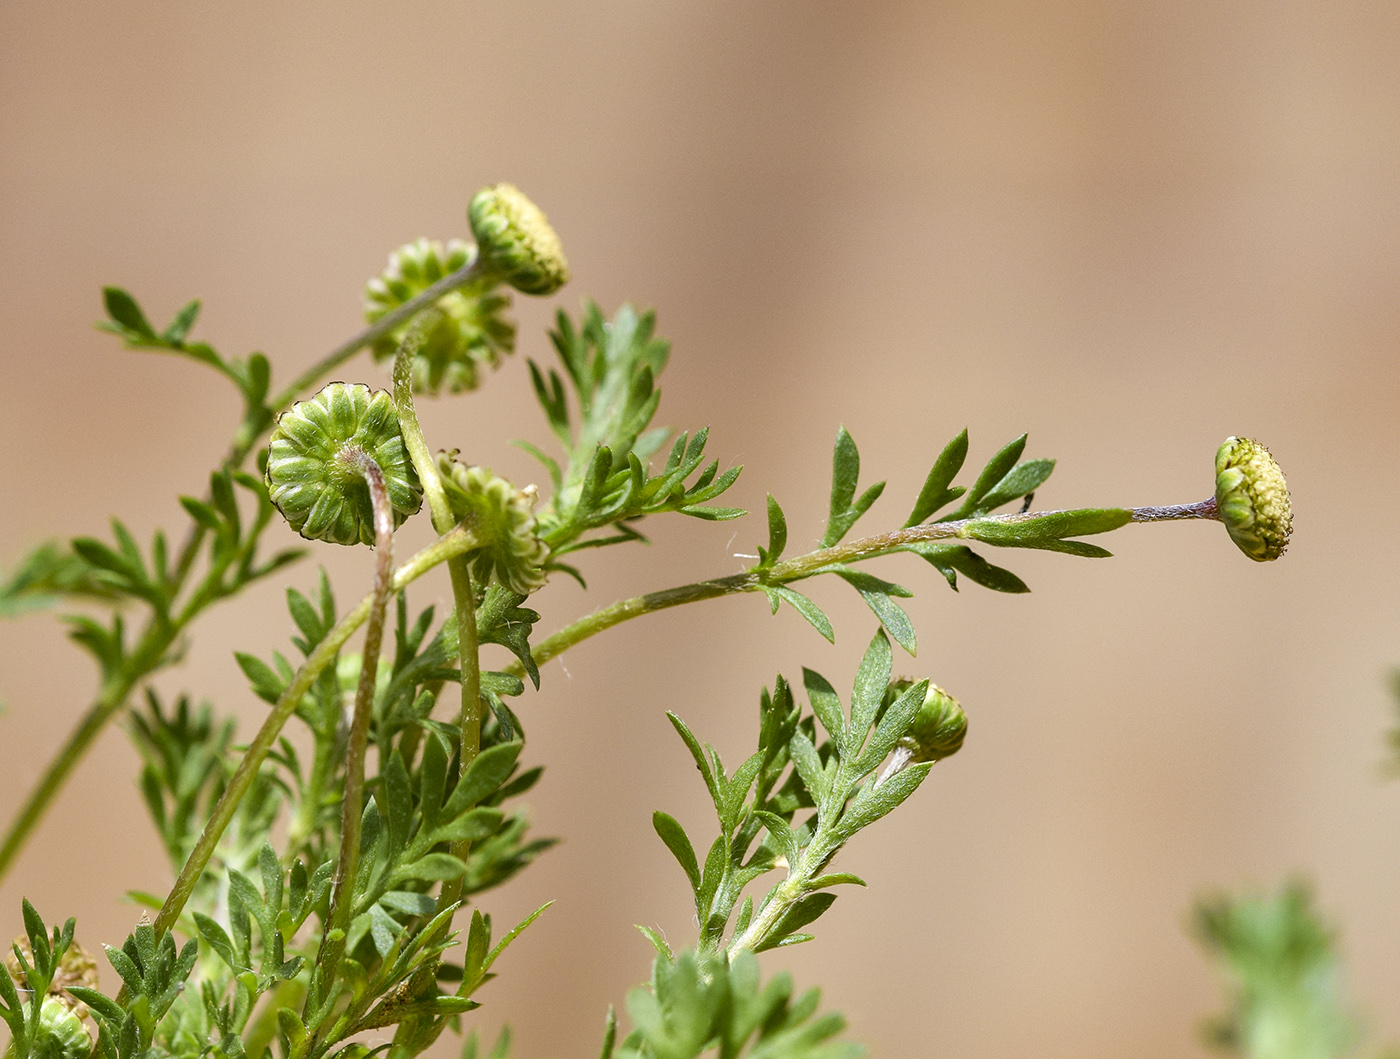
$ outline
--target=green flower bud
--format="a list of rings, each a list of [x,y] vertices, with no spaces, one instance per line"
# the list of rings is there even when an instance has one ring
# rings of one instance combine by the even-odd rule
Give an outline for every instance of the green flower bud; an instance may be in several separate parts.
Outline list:
[[[33,1059],[88,1059],[94,1044],[81,1018],[57,998],[49,997],[43,1001],[40,1010],[39,1023],[31,1037],[29,1056]]]
[[[502,183],[480,190],[473,198],[468,208],[468,218],[485,267],[504,281],[524,293],[538,295],[553,294],[569,280],[569,272],[559,238],[541,210],[513,185]]]
[[[966,734],[968,719],[960,703],[937,685],[930,684],[923,703],[898,745],[910,751],[912,762],[936,761],[951,756],[962,747]]]
[[[474,284],[442,296],[434,304],[443,314],[415,355],[412,366],[413,392],[436,395],[444,389],[452,393],[473,390],[479,386],[481,367],[498,368],[502,356],[511,354],[515,349],[516,325],[503,314],[511,305],[510,295]],[[366,284],[364,300],[365,320],[371,323],[421,293],[443,277],[464,267],[473,255],[471,245],[455,238],[445,244],[423,238],[392,251],[385,270]],[[391,361],[409,325],[407,321],[373,343],[372,354],[380,362]]]
[[[550,555],[549,548],[536,536],[536,521],[532,509],[538,498],[534,486],[519,490],[507,480],[494,476],[488,468],[460,464],[455,451],[438,453],[438,466],[444,489],[455,518],[477,527],[490,542],[473,557],[473,574],[482,585],[494,576],[506,589],[525,596],[543,586],[547,578],[546,566]]]
[[[1216,458],[1216,482],[1215,499],[1220,520],[1224,523],[1231,538],[1244,554],[1257,561],[1274,561],[1284,553],[1290,537],[1292,514],[1290,496],[1283,474],[1277,462],[1262,444],[1250,438],[1229,437],[1219,448]]]
[[[372,506],[368,486],[352,458],[362,452],[372,458],[381,469],[397,526],[421,507],[421,489],[402,440],[396,409],[389,394],[361,384],[330,383],[312,398],[298,403],[280,416],[270,439],[266,475],[270,498],[293,528],[306,538],[344,544],[375,543]]]

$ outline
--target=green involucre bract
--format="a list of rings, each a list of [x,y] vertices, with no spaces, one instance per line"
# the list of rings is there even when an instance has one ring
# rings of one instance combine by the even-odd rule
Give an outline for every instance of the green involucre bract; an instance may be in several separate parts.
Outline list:
[[[396,526],[421,507],[421,491],[402,439],[397,414],[390,395],[361,384],[331,383],[310,399],[297,403],[280,417],[270,440],[266,479],[271,500],[302,537],[342,544],[374,544],[373,512],[368,487],[362,473],[347,458],[357,449],[375,460],[383,474]]]
[[[412,386],[416,393],[462,392],[478,388],[482,366],[497,369],[502,356],[514,352],[517,325],[503,314],[511,305],[510,295],[477,283],[440,297],[435,304],[443,315],[427,335],[412,363]],[[367,282],[364,294],[365,321],[372,323],[471,261],[474,249],[464,240],[452,239],[445,244],[422,237],[391,252],[384,272]],[[405,323],[374,342],[372,353],[377,361],[391,361],[409,325]]]
[[[1236,545],[1250,558],[1262,562],[1278,559],[1286,549],[1291,532],[1291,499],[1281,468],[1266,448],[1255,439],[1230,437],[1219,448],[1216,459],[1216,486],[1215,495],[1219,516]]]
[[[80,1017],[60,1000],[54,997],[46,997],[41,1004],[38,1026],[34,1028],[29,1053],[31,1059],[88,1059],[93,1047],[92,1039]],[[13,1055],[13,1044],[6,1055]]]
[[[964,743],[968,722],[967,716],[958,700],[936,685],[930,684],[924,701],[899,744],[910,748],[913,762],[937,761],[956,753]]]
[[[551,295],[569,280],[569,271],[559,238],[542,211],[514,185],[502,183],[481,190],[473,198],[468,208],[468,218],[485,267],[500,279],[524,293],[536,295]]]
[[[444,489],[455,518],[475,526],[489,542],[474,557],[474,575],[483,584],[493,576],[510,591],[523,595],[531,594],[545,583],[550,550],[538,537],[533,509],[537,496],[533,485],[521,490],[484,467],[464,465],[458,461],[455,451],[438,453],[438,466]]]

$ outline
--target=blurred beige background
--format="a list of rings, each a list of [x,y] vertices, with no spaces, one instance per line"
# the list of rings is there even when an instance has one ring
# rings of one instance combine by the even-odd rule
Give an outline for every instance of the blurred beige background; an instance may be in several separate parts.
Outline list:
[[[659,330],[675,342],[660,420],[686,429],[711,423],[713,454],[747,465],[733,496],[753,510],[769,490],[786,505],[795,549],[821,536],[831,440],[842,422],[860,443],[868,480],[891,480],[866,532],[901,522],[937,449],[967,424],[975,462],[1021,431],[1062,466],[1037,497],[1044,506],[1186,502],[1209,494],[1214,447],[1232,432],[1264,438],[1288,471],[1298,513],[1295,545],[1282,563],[1250,564],[1214,525],[1182,523],[1122,530],[1105,562],[1017,551],[1000,557],[1034,587],[1030,597],[948,588],[912,556],[875,570],[912,586],[921,656],[896,663],[953,689],[973,715],[966,750],[937,769],[916,800],[842,854],[872,884],[839,900],[812,944],[765,958],[825,992],[877,1056],[1171,1057],[1201,1054],[1195,1024],[1219,1005],[1219,986],[1184,929],[1187,908],[1202,889],[1307,874],[1343,928],[1350,983],[1378,1036],[1400,1038],[1400,786],[1382,782],[1385,670],[1400,659],[1400,495],[1396,488],[1400,249],[1400,6],[1377,2],[878,3],[44,3],[10,0],[0,7],[1,569],[45,537],[102,531],[110,512],[142,532],[182,523],[174,495],[199,492],[237,411],[227,386],[197,365],[129,352],[92,330],[103,282],[128,285],[160,322],[196,294],[207,304],[198,334],[230,354],[265,349],[283,380],[357,328],[361,286],[401,241],[465,234],[464,204],[477,186],[509,178],[542,204],[561,233],[577,278],[554,302],[520,304],[521,351],[478,396],[427,409],[428,435],[525,482],[538,472],[504,437],[547,438],[522,361],[551,357],[542,329],[554,308],[587,297],[659,307]],[[755,596],[714,602],[632,623],[571,652],[519,706],[546,780],[530,797],[538,831],[567,841],[484,906],[503,923],[553,896],[560,901],[505,957],[476,1025],[514,1024],[519,1057],[595,1055],[605,1008],[646,975],[649,948],[631,924],[654,924],[680,945],[694,936],[683,880],[649,826],[656,807],[709,834],[704,790],[662,714],[675,708],[731,759],[751,743],[759,686],[809,664],[846,689],[874,621],[845,585],[815,585],[839,632],[836,647]],[[0,892],[0,937],[18,933],[21,894],[52,919],[75,913],[85,943],[120,942],[138,913],[119,894],[170,882],[133,788],[134,753],[109,730]],[[12,806],[89,700],[94,674],[50,616],[0,627],[0,778]],[[739,569],[765,531],[755,516],[733,525],[654,523],[655,547],[588,557],[589,594],[563,582],[539,597],[546,631],[619,596]],[[254,725],[263,712],[230,658],[234,647],[267,656],[291,632],[278,585],[268,584],[205,619],[183,669],[160,676],[160,688],[210,697]],[[368,582],[366,557],[320,549],[347,600]],[[446,596],[439,577],[414,590],[418,604]],[[357,359],[343,375],[378,382],[379,370]]]

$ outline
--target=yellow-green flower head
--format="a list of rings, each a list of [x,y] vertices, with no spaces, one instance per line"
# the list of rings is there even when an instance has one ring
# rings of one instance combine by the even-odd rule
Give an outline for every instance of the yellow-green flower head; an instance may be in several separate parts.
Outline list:
[[[1250,558],[1260,562],[1275,560],[1284,553],[1290,537],[1292,514],[1290,497],[1284,476],[1277,462],[1262,444],[1250,438],[1229,437],[1219,448],[1216,458],[1216,483],[1215,498],[1219,516],[1236,545]]]
[[[279,418],[270,440],[266,477],[271,499],[292,527],[305,538],[342,544],[375,543],[373,512],[368,487],[353,458],[360,452],[372,458],[382,471],[397,526],[421,506],[420,485],[403,444],[396,409],[389,394],[360,384],[330,383],[309,400],[299,402]]]
[[[443,390],[454,393],[478,388],[482,367],[497,368],[503,355],[510,355],[515,349],[516,325],[503,314],[511,305],[510,294],[493,290],[488,279],[451,292],[438,299],[435,305],[444,315],[425,338],[412,363],[412,385],[414,392],[436,395]],[[408,301],[444,277],[466,266],[474,254],[469,243],[454,239],[446,243],[420,238],[393,251],[383,272],[365,285],[364,316],[371,323]],[[372,354],[380,362],[392,359],[409,325],[407,321],[373,343]]]
[[[966,736],[968,719],[960,703],[937,685],[929,684],[923,705],[919,709],[899,745],[912,751],[912,762],[937,761],[956,753],[962,746]]]
[[[455,518],[477,529],[488,542],[473,558],[473,572],[479,582],[485,583],[493,577],[512,592],[527,595],[542,587],[547,578],[546,567],[550,555],[549,548],[538,538],[533,510],[538,495],[532,485],[521,491],[507,480],[494,476],[488,468],[464,465],[457,461],[455,451],[438,453],[438,466],[445,492]]]
[[[569,271],[559,238],[541,210],[513,185],[502,183],[481,190],[473,198],[468,208],[468,217],[484,267],[521,292],[536,295],[551,295],[569,280]]]

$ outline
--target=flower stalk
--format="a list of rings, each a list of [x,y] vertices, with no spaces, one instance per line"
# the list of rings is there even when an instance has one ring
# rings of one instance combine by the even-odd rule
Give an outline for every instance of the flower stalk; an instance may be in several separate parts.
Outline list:
[[[344,644],[368,620],[376,594],[371,592],[340,620],[312,652],[280,696],[247,749],[222,794],[153,925],[157,939],[175,924],[224,832],[285,725],[322,672],[333,663]],[[468,527],[460,527],[417,553],[394,571],[388,595],[396,594],[430,570],[451,558],[479,548],[481,541]]]
[[[322,992],[319,1002],[334,985],[339,960],[344,950],[345,936],[353,910],[355,883],[359,867],[365,757],[381,649],[385,615],[392,590],[394,513],[381,467],[359,447],[349,446],[339,456],[342,462],[362,474],[368,486],[373,507],[376,557],[374,582],[365,635],[361,667],[347,749],[342,811],[340,851],[328,922],[317,964]]]

